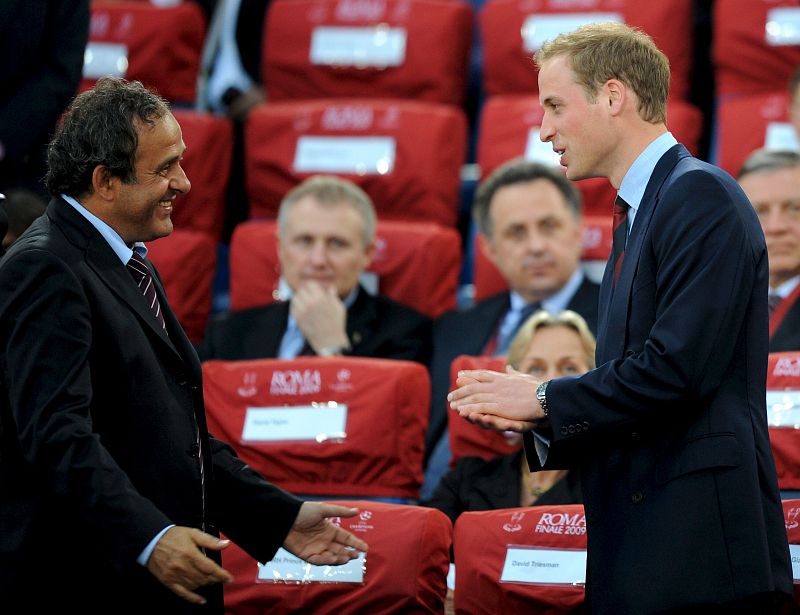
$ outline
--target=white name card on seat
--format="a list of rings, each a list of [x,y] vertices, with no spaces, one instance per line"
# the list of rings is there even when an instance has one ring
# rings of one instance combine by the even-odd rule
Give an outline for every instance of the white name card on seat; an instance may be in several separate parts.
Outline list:
[[[587,24],[608,22],[623,23],[624,19],[620,13],[571,13],[567,14],[530,15],[526,17],[521,29],[523,47],[526,53],[532,53],[539,49],[546,41],[551,40],[560,34],[572,31]]]
[[[313,441],[321,442],[333,439],[342,441],[346,436],[347,405],[330,402],[326,404],[318,404],[302,406],[247,407],[241,438],[243,443],[256,442]]]
[[[796,390],[767,390],[766,398],[768,425],[771,427],[786,427],[800,429],[800,391]]]
[[[800,141],[798,141],[797,133],[793,125],[788,122],[770,122],[766,128],[764,148],[772,149],[796,151],[800,151]]]
[[[586,563],[586,550],[580,549],[556,549],[519,546],[508,546],[500,581],[507,582],[533,584],[546,584],[573,585],[585,583]]]
[[[404,28],[390,27],[384,24],[372,27],[340,27],[320,26],[313,30],[310,51],[310,63],[317,65],[340,66],[353,66],[357,68],[399,66],[405,61],[407,33]]]
[[[124,78],[128,67],[128,49],[126,45],[114,43],[88,42],[84,54],[83,77],[87,79],[97,79],[108,76]]]
[[[800,545],[791,544],[789,545],[792,570],[793,574],[793,578],[795,582],[800,582]]]
[[[258,566],[257,583],[278,582],[311,583],[329,582],[346,583],[363,583],[365,570],[365,553],[359,553],[358,557],[343,565],[335,566],[314,565],[301,560],[284,549],[279,548],[272,560]]]
[[[367,137],[338,137],[302,136],[298,139],[293,166],[295,171],[301,173],[340,173],[360,175],[388,175],[394,170],[396,143],[394,138],[377,136]]]
[[[550,165],[560,166],[560,156],[554,151],[551,143],[541,141],[540,136],[540,127],[534,127],[529,130],[524,157],[527,160]]]
[[[765,39],[768,44],[774,46],[783,46],[800,44],[800,8],[794,7],[781,7],[770,9],[767,14],[767,18],[765,26]]]

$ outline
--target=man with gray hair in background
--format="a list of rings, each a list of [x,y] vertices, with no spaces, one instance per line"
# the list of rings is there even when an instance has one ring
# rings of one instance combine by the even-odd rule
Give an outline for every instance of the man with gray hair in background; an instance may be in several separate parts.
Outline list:
[[[736,178],[756,211],[766,239],[769,261],[769,352],[800,351],[800,236],[800,154],[793,151],[760,149],[753,152],[747,159]]]
[[[331,176],[315,176],[306,180],[287,194],[281,205],[278,216],[278,248],[282,276],[292,294],[289,300],[218,316],[211,322],[200,350],[201,358],[231,360],[266,358],[293,358],[300,355],[338,356],[342,355],[409,360],[427,363],[430,351],[430,320],[425,316],[382,295],[371,296],[358,281],[370,263],[375,249],[376,216],[372,201],[358,186],[347,180]]]

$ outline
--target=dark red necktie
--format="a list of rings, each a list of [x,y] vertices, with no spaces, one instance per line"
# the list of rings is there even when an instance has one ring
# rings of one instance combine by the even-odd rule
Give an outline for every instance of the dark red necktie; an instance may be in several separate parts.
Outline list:
[[[618,195],[614,203],[613,218],[612,251],[614,259],[613,261],[614,265],[614,285],[616,285],[621,267],[624,258],[627,235],[627,216],[629,205]]]
[[[153,280],[146,263],[142,257],[134,250],[133,255],[126,265],[129,272],[137,284],[153,314],[165,330],[165,322],[157,296]]]

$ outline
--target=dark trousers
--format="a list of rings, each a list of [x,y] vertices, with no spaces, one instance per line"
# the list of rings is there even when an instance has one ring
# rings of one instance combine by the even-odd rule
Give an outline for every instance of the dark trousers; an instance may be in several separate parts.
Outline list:
[[[774,593],[764,593],[755,595],[732,602],[713,605],[699,606],[667,611],[660,615],[786,615],[797,610],[790,608],[790,597],[784,594]]]

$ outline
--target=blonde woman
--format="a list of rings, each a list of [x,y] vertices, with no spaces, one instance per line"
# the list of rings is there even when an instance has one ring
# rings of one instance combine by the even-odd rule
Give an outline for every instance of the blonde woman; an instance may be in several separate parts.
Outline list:
[[[569,474],[565,469],[530,473],[523,453],[519,452],[486,461],[478,457],[467,457],[458,461],[456,467],[443,477],[432,497],[426,504],[444,511],[454,523],[461,512],[487,510],[521,506],[581,503],[580,487],[576,473]],[[508,364],[518,371],[534,375],[544,380],[583,373],[594,367],[595,340],[584,319],[573,311],[563,311],[555,316],[545,311],[539,311],[528,319],[519,330],[509,347]],[[507,437],[513,442],[521,442],[521,434],[508,432]]]

